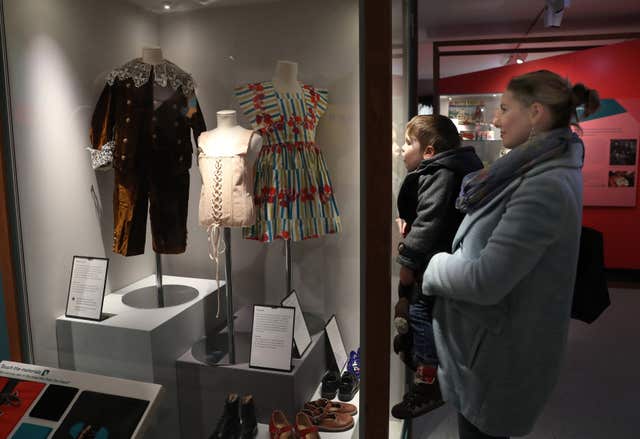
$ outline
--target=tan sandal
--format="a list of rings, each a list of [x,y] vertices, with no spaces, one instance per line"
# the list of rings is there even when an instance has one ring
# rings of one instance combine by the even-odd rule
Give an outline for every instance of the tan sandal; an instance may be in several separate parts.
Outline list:
[[[309,416],[313,424],[317,426],[319,431],[330,432],[339,432],[351,429],[354,425],[354,421],[352,416],[347,414],[325,411],[317,407],[315,408],[306,408],[302,411]]]
[[[305,404],[305,408],[310,405],[323,409],[325,411],[340,413],[349,415],[354,416],[358,413],[357,407],[352,404],[341,402],[333,401],[323,398],[317,400],[309,402]]]

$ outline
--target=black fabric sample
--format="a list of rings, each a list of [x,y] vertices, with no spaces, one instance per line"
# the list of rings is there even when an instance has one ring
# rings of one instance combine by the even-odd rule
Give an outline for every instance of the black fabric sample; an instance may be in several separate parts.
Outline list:
[[[90,426],[96,431],[108,432],[108,439],[129,439],[134,432],[148,405],[149,401],[83,390],[68,414],[54,434],[53,439],[67,439],[77,436],[77,431],[85,429]]]
[[[78,388],[58,385],[49,385],[38,402],[31,411],[29,416],[37,418],[58,422],[67,408],[71,403],[78,392]]]

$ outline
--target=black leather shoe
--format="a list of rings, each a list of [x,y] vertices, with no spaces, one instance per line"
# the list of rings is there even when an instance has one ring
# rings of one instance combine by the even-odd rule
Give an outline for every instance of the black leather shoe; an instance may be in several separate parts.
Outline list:
[[[328,399],[330,400],[335,398],[338,391],[339,386],[340,382],[340,376],[338,372],[334,371],[328,371],[324,376],[322,380],[321,393],[322,398]]]
[[[338,394],[339,400],[344,402],[351,401],[359,389],[359,380],[356,375],[351,372],[345,371],[342,376],[340,381]]]
[[[237,394],[230,394],[226,397],[223,413],[218,422],[214,432],[209,439],[239,439],[241,429],[239,413],[239,398]]]
[[[257,436],[258,431],[254,401],[252,395],[247,395],[242,398],[240,405],[241,427],[241,432],[240,439],[251,439]]]

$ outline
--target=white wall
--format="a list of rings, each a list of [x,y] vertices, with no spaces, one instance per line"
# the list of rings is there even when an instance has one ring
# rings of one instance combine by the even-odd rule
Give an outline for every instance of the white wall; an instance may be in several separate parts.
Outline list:
[[[222,109],[238,109],[233,94],[234,85],[271,79],[276,60],[292,60],[299,63],[300,78],[303,82],[330,89],[330,105],[318,128],[317,141],[325,156],[334,187],[343,223],[343,233],[292,244],[293,266],[293,286],[301,298],[303,309],[321,314],[326,318],[335,312],[342,329],[346,347],[353,350],[359,344],[359,193],[358,24],[358,9],[356,0],[329,0],[321,2],[290,0],[267,4],[258,4],[242,7],[218,7],[186,13],[163,15],[160,28],[161,44],[166,57],[191,72],[198,83],[197,93],[209,129],[215,128],[215,112]],[[258,302],[278,303],[285,295],[283,241],[267,244],[242,240],[239,232],[233,231],[234,300],[237,305]],[[197,205],[200,187],[200,176],[194,167],[191,176],[191,183],[188,248],[185,255],[166,257],[168,274],[212,276],[213,269],[207,255],[206,236],[197,223]],[[239,121],[248,127],[248,120],[242,115]]]
[[[73,254],[110,257],[109,288],[116,289],[153,272],[153,254],[126,259],[111,253],[112,217],[111,197],[113,185],[113,174],[96,174],[91,168],[86,148],[89,144],[88,131],[90,117],[104,82],[105,72],[137,55],[143,45],[158,44],[157,17],[120,1],[76,0],[5,0],[5,13],[17,173],[29,305],[36,363],[44,365],[57,366],[57,347],[55,335],[55,318],[64,313]],[[101,203],[102,214],[95,208],[91,193],[92,185]]]

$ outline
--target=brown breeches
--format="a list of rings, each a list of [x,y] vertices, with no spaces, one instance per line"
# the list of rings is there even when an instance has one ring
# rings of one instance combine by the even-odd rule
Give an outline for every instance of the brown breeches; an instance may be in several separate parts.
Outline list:
[[[186,228],[190,177],[188,171],[175,175],[164,173],[156,176],[149,172],[121,171],[116,169],[113,203],[114,211],[114,231],[113,252],[126,256],[144,254],[146,233],[147,211],[149,209],[153,244],[153,250],[157,253],[170,254],[183,253],[186,248]]]

